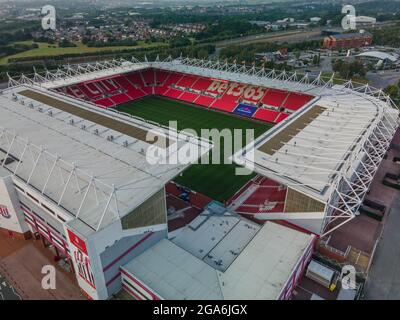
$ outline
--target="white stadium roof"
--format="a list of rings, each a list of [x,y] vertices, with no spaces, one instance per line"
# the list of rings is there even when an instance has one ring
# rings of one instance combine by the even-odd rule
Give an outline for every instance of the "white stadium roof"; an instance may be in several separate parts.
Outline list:
[[[371,51],[367,52],[364,52],[357,55],[357,57],[364,57],[375,58],[381,60],[388,60],[392,62],[396,62],[399,58],[399,57],[394,55],[379,51]]]
[[[363,151],[357,149],[368,136],[369,132],[375,128],[375,124],[380,122],[383,112],[387,112],[388,116],[393,116],[393,123],[397,110],[384,110],[371,101],[366,100],[365,97],[347,93],[334,96],[322,96],[315,105],[309,106],[294,114],[257,139],[254,146],[249,146],[236,154],[235,158],[238,163],[245,163],[250,167],[254,166],[256,171],[301,191],[319,200],[326,202],[330,195],[329,189],[334,185],[334,181],[341,172],[351,175],[352,171],[347,172],[349,164],[357,160],[357,152]]]
[[[47,71],[44,75],[35,74],[30,78],[23,75],[17,79],[9,78],[9,86],[24,84],[39,86],[49,89],[82,81],[87,81],[116,74],[150,67],[232,81],[308,94],[315,97],[312,101],[257,139],[255,146],[249,145],[232,157],[234,161],[293,188],[311,197],[327,204],[324,221],[324,227],[338,216],[347,221],[355,217],[378,167],[388,148],[398,125],[399,112],[392,100],[382,91],[364,84],[360,85],[348,80],[341,85],[336,85],[334,75],[328,80],[324,80],[321,74],[314,78],[307,74],[303,75],[235,64],[219,61],[210,61],[185,58],[173,59],[169,58],[163,61],[146,62],[120,60],[91,64],[67,66],[54,72]]]
[[[299,261],[307,249],[312,243],[315,236],[307,234],[270,222],[261,226],[227,212],[223,215],[214,215],[209,212],[205,211],[193,221],[191,225],[184,227],[180,235],[171,240],[162,240],[131,261],[122,268],[131,273],[144,284],[152,289],[164,299],[184,299],[188,300],[197,299],[217,300],[224,299],[233,300],[237,299],[244,300],[267,300],[278,299],[287,282]]]
[[[53,204],[63,208],[72,218],[83,222],[82,228],[91,233],[129,213],[155,193],[198,158],[192,152],[189,164],[179,164],[171,163],[158,165],[150,164],[147,157],[149,148],[158,148],[144,139],[145,134],[162,128],[112,111],[104,110],[64,96],[35,87],[19,86],[3,91],[0,97],[0,160],[11,156],[18,161],[3,165],[20,182],[31,186],[38,192],[49,198]],[[190,145],[199,150],[199,155],[207,152],[211,147],[209,143],[181,133],[169,132],[173,135],[168,137],[167,160],[173,157],[182,147]],[[67,103],[68,108],[77,107],[75,114],[60,109],[58,103]],[[117,126],[113,130],[110,125],[104,126],[101,121],[116,121]],[[38,101],[43,99],[54,99],[48,104]],[[120,133],[121,128],[127,129],[125,133]],[[29,99],[29,94],[38,95]]]

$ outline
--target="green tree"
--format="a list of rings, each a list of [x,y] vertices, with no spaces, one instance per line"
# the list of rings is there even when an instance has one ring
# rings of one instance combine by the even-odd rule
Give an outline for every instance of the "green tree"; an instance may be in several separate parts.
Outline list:
[[[385,89],[385,93],[389,95],[390,97],[394,99],[398,98],[399,92],[399,83],[396,87],[396,85],[390,85]]]
[[[177,37],[170,40],[169,45],[171,48],[182,47],[186,46],[190,46],[192,43],[190,39],[186,37]]]

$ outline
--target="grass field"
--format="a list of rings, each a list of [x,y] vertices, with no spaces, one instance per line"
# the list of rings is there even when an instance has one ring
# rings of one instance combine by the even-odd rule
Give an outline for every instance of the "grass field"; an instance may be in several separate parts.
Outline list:
[[[187,104],[155,96],[118,106],[118,110],[149,120],[157,122],[163,125],[168,125],[170,120],[176,120],[178,125],[179,130],[190,128],[195,130],[200,134],[200,129],[211,129],[215,128],[220,130],[225,129],[253,129],[256,138],[273,126],[266,123],[260,123],[218,112],[214,112],[201,107],[192,106]],[[255,175],[241,176],[235,175],[235,164],[197,164],[190,167],[179,177],[175,181],[180,184],[206,195],[214,199],[222,202],[228,199],[241,187]]]
[[[55,56],[71,54],[88,53],[95,53],[103,51],[118,51],[128,49],[135,49],[153,47],[165,46],[165,43],[157,42],[147,44],[143,41],[139,41],[137,46],[123,46],[101,47],[89,47],[80,42],[75,43],[77,47],[68,47],[64,48],[60,47],[56,44],[50,44],[41,42],[37,42],[39,47],[34,49],[29,50],[13,55],[0,58],[0,65],[7,64],[9,59],[14,58],[21,58],[45,56]],[[21,42],[16,43],[23,44],[32,44],[34,41],[25,41]]]

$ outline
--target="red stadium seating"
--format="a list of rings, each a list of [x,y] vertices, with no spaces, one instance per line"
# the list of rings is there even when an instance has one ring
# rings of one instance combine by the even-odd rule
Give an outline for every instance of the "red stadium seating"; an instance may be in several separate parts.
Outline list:
[[[281,112],[275,120],[275,123],[278,123],[282,121],[288,117],[289,115],[285,113]]]
[[[122,77],[115,78],[114,81],[119,84],[120,87],[128,91],[134,89],[135,89],[134,85],[128,81],[125,77],[126,76],[120,76]]]
[[[154,70],[152,69],[148,69],[144,71],[142,71],[142,75],[146,86],[153,86],[155,82],[155,77]]]
[[[191,87],[192,89],[200,91],[206,91],[212,82],[210,79],[204,78],[198,78],[197,81],[194,82]]]
[[[186,92],[182,94],[179,98],[181,100],[192,103],[199,97],[199,95],[194,93]]]
[[[290,93],[288,97],[283,104],[283,107],[290,110],[296,111],[302,107],[313,99],[313,97],[305,94],[294,93]]]
[[[84,84],[80,84],[79,87],[84,94],[92,100],[95,100],[101,98],[104,94],[104,93],[101,88],[97,83],[86,83],[88,84],[82,83]]]
[[[248,86],[244,91],[242,97],[243,100],[247,102],[250,102],[255,104],[259,102],[263,98],[266,93],[267,89],[262,87],[256,86]]]
[[[288,113],[299,109],[313,99],[311,95],[297,93],[276,89],[271,89],[239,83],[230,83],[226,81],[161,70],[148,69],[127,74],[115,75],[109,78],[104,78],[62,88],[58,90],[78,98],[91,101],[103,107],[111,107],[141,98],[145,96],[155,94],[226,112],[233,112],[240,102],[254,107],[260,103],[277,109],[285,107],[286,111],[259,108],[254,114],[252,118],[273,123],[278,123],[288,117]]]
[[[262,98],[262,103],[263,103],[270,106],[278,107],[282,106],[282,105],[287,97],[288,93],[288,92],[280,90],[274,89],[269,89],[266,93],[263,99]]]
[[[164,86],[167,86],[174,85],[179,82],[179,81],[183,76],[183,74],[177,73],[171,73],[169,77],[166,80],[164,84]]]
[[[228,201],[228,203],[234,206],[234,210],[238,213],[243,214],[249,217],[253,216],[258,213],[279,212],[283,212],[286,195],[286,189],[282,188],[277,182],[264,177],[258,176],[252,180]]]
[[[78,86],[74,85],[71,86],[66,88],[66,93],[73,96],[77,98],[84,99],[88,99],[88,98]]]
[[[197,77],[189,75],[185,75],[175,84],[180,87],[189,88],[196,82],[197,78]]]
[[[109,98],[117,105],[122,104],[132,100],[132,98],[126,94],[124,93],[120,93],[122,94],[118,94],[111,97]]]
[[[108,98],[105,98],[95,101],[96,104],[102,107],[107,108],[115,106],[115,103],[111,100]]]
[[[136,73],[132,73],[125,76],[131,84],[132,84],[139,87],[143,87],[145,86],[143,82],[142,78],[139,72],[134,72]]]
[[[145,95],[150,95],[154,94],[154,86],[151,86],[147,87],[141,89],[147,94]]]
[[[128,91],[127,90],[127,94],[130,98],[131,96],[131,100],[135,100],[143,97],[146,96],[146,93],[139,89],[132,89]]]
[[[274,123],[275,123],[275,121],[280,114],[279,112],[273,110],[263,109],[259,108],[253,116],[253,118],[269,122]]]
[[[167,90],[168,92],[169,88],[168,86],[158,86],[160,87],[155,87],[155,93],[156,95],[160,95],[163,96],[166,92]]]
[[[168,72],[159,70],[156,70],[155,73],[155,84],[158,86],[163,85],[164,83],[170,75],[172,73]]]
[[[211,81],[208,87],[205,91],[209,93],[221,95],[225,93],[228,88],[230,82],[226,81],[212,80],[214,81]]]
[[[232,112],[236,107],[238,103],[238,99],[241,97],[238,97],[231,95],[224,94],[221,98],[217,99],[211,106],[211,108],[220,110],[225,111]]]
[[[121,86],[116,82],[112,79],[106,79],[98,82],[99,87],[101,87],[104,93],[105,92],[111,94],[117,93],[117,92],[121,90]]]
[[[178,99],[183,93],[184,92],[173,88],[171,88],[167,91],[166,91],[164,95],[171,98],[176,99]]]
[[[215,98],[214,98],[207,96],[200,95],[194,102],[199,105],[203,106],[208,107],[215,101]]]

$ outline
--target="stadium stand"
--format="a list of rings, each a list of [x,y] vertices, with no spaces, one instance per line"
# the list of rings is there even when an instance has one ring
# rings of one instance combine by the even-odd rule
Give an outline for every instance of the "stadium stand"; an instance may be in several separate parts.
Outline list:
[[[104,92],[109,94],[113,94],[117,93],[121,90],[120,86],[117,83],[116,84],[112,78],[110,79],[106,79],[98,82],[99,86],[102,90]]]
[[[191,87],[191,89],[202,92],[206,91],[209,87],[212,82],[210,79],[199,77],[193,84]]]
[[[195,219],[195,218],[204,210],[193,206],[173,195],[167,193],[167,198],[166,196],[168,211],[172,213],[168,213],[168,231],[171,232],[181,228],[187,225]]]
[[[189,88],[196,82],[197,78],[197,77],[189,75],[183,75],[183,76],[176,84],[178,87]]]
[[[202,106],[207,107],[209,107],[215,100],[216,99],[208,96],[205,96],[201,95],[193,102],[195,103]]]
[[[312,100],[313,98],[312,96],[296,93],[290,93],[286,100],[284,102],[282,106],[286,109],[293,110],[291,111],[296,111]]]
[[[164,96],[165,94],[169,89],[169,87],[165,86],[158,86],[156,87],[155,88],[155,94],[158,95]]]
[[[242,96],[243,102],[251,103],[256,104],[263,98],[266,92],[266,89],[261,87],[253,86],[248,86],[244,91]]]
[[[278,123],[282,121],[288,117],[289,115],[285,113],[281,112],[275,120],[275,123]]]
[[[91,83],[83,83],[78,85],[80,90],[86,95],[89,99],[94,100],[101,98],[104,94],[104,93],[98,85],[97,83],[93,82]]]
[[[132,89],[127,92],[127,94],[130,98],[131,96],[131,101],[136,100],[143,97],[147,95],[143,90],[137,89]]]
[[[167,91],[166,91],[164,95],[170,98],[177,99],[183,94],[183,91],[178,90],[174,88],[171,88]]]
[[[272,110],[259,108],[253,116],[253,118],[260,120],[266,121],[268,122],[277,123],[276,121],[280,114],[279,112]]]
[[[128,91],[131,90],[135,89],[135,86],[127,80],[124,76],[119,76],[121,77],[115,78],[115,82],[122,88]]]
[[[252,216],[258,213],[283,212],[286,195],[286,189],[278,183],[268,178],[261,176],[257,176],[247,184],[236,194],[229,200],[229,204],[232,209],[238,213],[248,216]]]
[[[179,98],[179,99],[190,103],[194,103],[195,101],[199,96],[198,94],[192,93],[190,92],[186,92],[182,94]]]
[[[115,106],[115,104],[111,99],[107,98],[102,98],[104,99],[101,99],[94,102],[101,107],[107,108]]]
[[[184,77],[184,75],[179,73],[171,73],[169,77],[168,77],[164,83],[164,86],[168,86],[175,85]]]
[[[128,81],[136,87],[141,88],[145,86],[141,76],[139,72],[134,72],[136,73],[132,73],[125,76]]]
[[[165,82],[170,75],[171,73],[160,70],[156,70],[155,73],[155,84],[156,86],[160,86],[164,85]]]
[[[153,69],[148,69],[144,71],[143,70],[142,75],[144,80],[145,86],[154,86],[155,80],[155,74]]]
[[[237,106],[239,97],[232,95],[231,95],[226,92],[218,99],[216,99],[214,103],[210,106],[211,108],[229,112],[232,112],[236,107]]]
[[[274,107],[278,108],[282,106],[288,95],[288,92],[280,90],[273,89],[269,89],[261,101],[265,105]]]
[[[110,97],[110,101],[111,100],[117,105],[125,103],[133,99],[125,93],[121,93]]]
[[[65,93],[66,93],[77,98],[82,99],[89,99],[82,91],[78,86],[71,86],[66,88]],[[61,91],[62,91],[64,92],[65,91],[61,89]]]
[[[167,193],[179,198],[182,194],[182,188],[184,188],[184,191],[188,191],[189,193],[188,203],[193,206],[202,209],[206,207],[209,203],[213,201],[212,199],[200,193],[190,190],[185,189],[187,188],[182,187],[177,184],[173,182],[169,182],[165,187]]]
[[[270,89],[262,87],[186,74],[161,70],[148,69],[125,74],[119,74],[108,78],[104,78],[69,86],[58,90],[74,97],[90,101],[106,108],[112,107],[150,95],[159,95],[213,109],[272,123],[278,123],[286,118],[291,113],[295,112],[313,99],[310,95],[285,91],[277,89]]]

